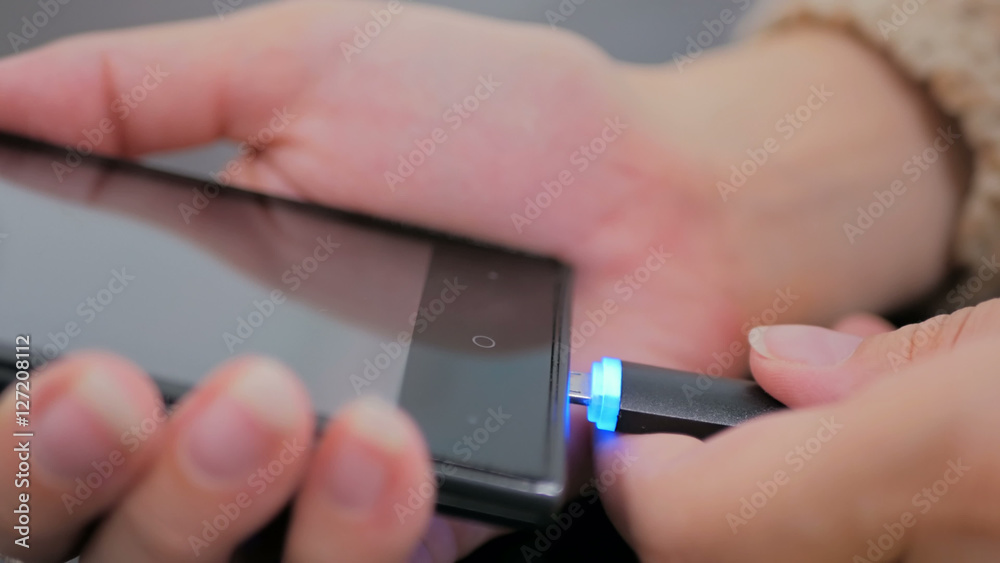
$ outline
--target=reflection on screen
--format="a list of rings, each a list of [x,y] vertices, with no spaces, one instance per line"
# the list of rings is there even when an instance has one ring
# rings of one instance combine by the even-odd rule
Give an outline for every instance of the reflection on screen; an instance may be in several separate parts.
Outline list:
[[[320,412],[330,412],[356,396],[363,377],[363,393],[375,393],[394,401],[398,398],[412,334],[432,252],[430,243],[251,197],[204,197],[204,193],[169,185],[154,176],[140,176],[79,167],[59,182],[45,156],[0,152],[0,248],[0,344],[12,342],[16,334],[31,334],[34,351],[42,362],[75,349],[109,348],[134,360],[153,374],[192,385],[226,358],[248,353],[268,354],[286,361],[303,378]]]

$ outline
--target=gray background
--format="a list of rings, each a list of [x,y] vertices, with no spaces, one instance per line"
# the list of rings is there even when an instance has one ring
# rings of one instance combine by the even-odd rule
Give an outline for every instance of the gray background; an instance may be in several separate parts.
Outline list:
[[[427,2],[510,19],[549,24],[545,13],[550,10],[557,13],[560,3],[575,6],[575,11],[561,26],[578,32],[598,43],[617,58],[633,62],[650,63],[671,61],[675,53],[683,53],[690,36],[704,29],[702,20],[717,18],[724,8],[739,8],[743,1],[730,0],[574,0],[536,0],[442,0]],[[217,17],[212,0],[57,0],[66,3],[30,42],[26,48],[32,48],[74,33],[201,17]],[[233,148],[224,142],[215,146],[170,155],[158,156],[151,160],[160,166],[200,177],[219,170],[233,155]],[[14,53],[7,33],[20,33],[23,17],[30,17],[41,9],[36,0],[3,0],[0,4],[0,57]],[[268,0],[242,0],[241,8],[262,4]],[[228,0],[233,4],[239,4],[240,0]]]

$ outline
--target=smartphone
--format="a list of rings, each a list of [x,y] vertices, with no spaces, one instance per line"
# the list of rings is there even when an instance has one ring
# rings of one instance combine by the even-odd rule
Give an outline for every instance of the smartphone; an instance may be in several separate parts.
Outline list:
[[[555,260],[347,212],[270,197],[16,137],[0,133],[0,379],[15,382],[17,353],[28,354],[34,369],[68,352],[95,348],[113,351],[135,361],[154,377],[168,403],[177,400],[215,366],[229,358],[248,353],[272,355],[294,369],[308,388],[321,424],[346,403],[364,394],[375,394],[403,407],[419,424],[432,452],[440,512],[509,525],[541,522],[559,506],[564,488],[568,399],[568,319],[571,272]]]

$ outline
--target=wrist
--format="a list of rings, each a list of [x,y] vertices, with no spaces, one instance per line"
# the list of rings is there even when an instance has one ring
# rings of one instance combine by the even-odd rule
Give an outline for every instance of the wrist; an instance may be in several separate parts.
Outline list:
[[[850,310],[882,311],[908,303],[933,287],[946,271],[958,202],[967,178],[960,172],[968,156],[962,141],[947,134],[949,124],[929,103],[924,94],[872,48],[844,32],[806,26],[718,52],[680,70],[675,65],[639,71],[641,80],[658,80],[662,99],[654,112],[662,131],[684,133],[670,141],[702,162],[712,185],[697,187],[718,197],[729,231],[725,238],[735,242],[731,278],[749,317],[768,307],[779,289],[789,288],[803,300],[781,317],[781,322],[828,322]]]

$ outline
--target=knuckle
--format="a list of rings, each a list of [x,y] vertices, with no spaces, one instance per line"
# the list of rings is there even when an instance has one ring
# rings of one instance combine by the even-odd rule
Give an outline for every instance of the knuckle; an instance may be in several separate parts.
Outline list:
[[[879,338],[874,345],[881,355],[887,359],[894,371],[898,371],[900,366],[944,352],[953,351],[956,347],[965,345],[977,339],[1000,335],[1000,299],[995,299],[973,307],[965,308],[950,314],[941,314],[921,322],[901,327],[888,338]]]
[[[946,351],[952,349],[965,333],[968,326],[969,320],[973,313],[973,309],[964,309],[954,313],[938,315],[919,323],[906,326],[899,330],[898,353],[908,362],[918,360],[942,351]]]
[[[113,519],[103,533],[111,543],[116,543],[125,538],[132,538],[127,541],[135,546],[138,550],[146,555],[146,560],[155,561],[186,561],[194,558],[188,538],[181,532],[177,530],[164,518],[158,516],[155,510],[139,509],[136,503],[128,503]]]

